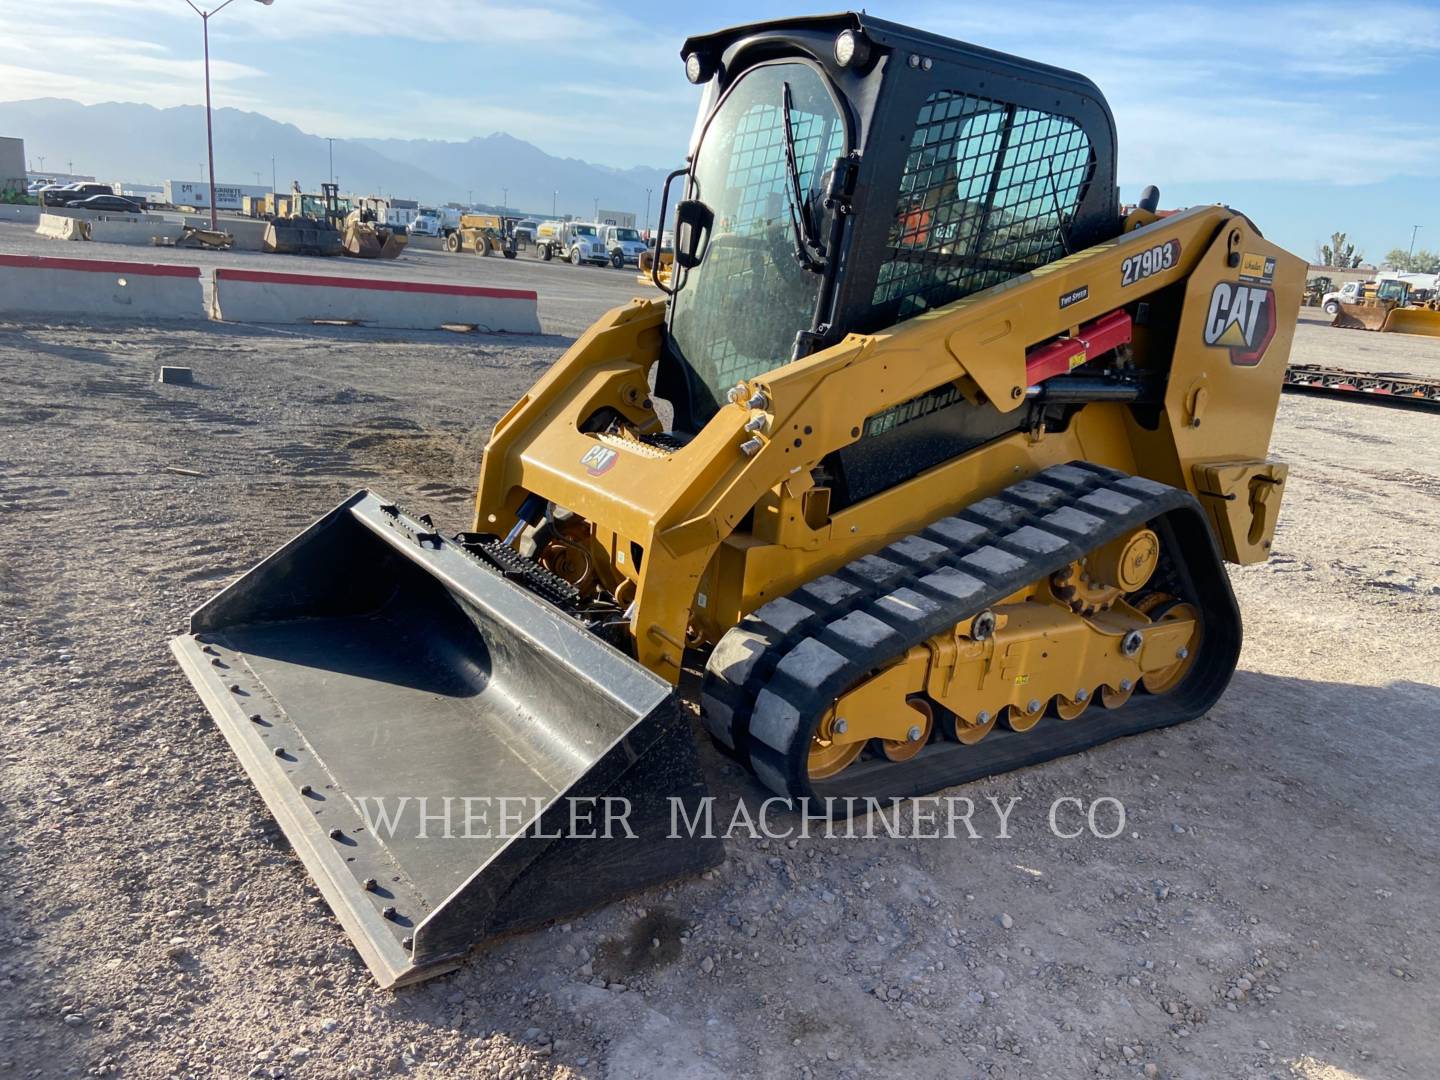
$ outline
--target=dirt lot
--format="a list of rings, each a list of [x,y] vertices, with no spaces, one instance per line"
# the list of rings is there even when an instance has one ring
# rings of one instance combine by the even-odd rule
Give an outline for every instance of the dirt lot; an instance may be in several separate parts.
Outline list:
[[[1440,635],[1440,417],[1305,397],[1284,399],[1273,448],[1293,466],[1274,560],[1233,574],[1247,620],[1247,645],[1233,687],[1207,718],[965,789],[980,805],[977,840],[731,840],[720,870],[482,950],[457,973],[401,993],[378,992],[169,656],[165,643],[199,602],[357,487],[370,486],[461,527],[487,426],[560,350],[559,340],[242,329],[5,326],[0,330],[0,671],[6,691],[0,805],[0,1075],[170,1077],[757,1077],[1189,1077],[1420,1078],[1440,1075],[1440,825],[1437,640]],[[1295,359],[1440,372],[1440,343],[1333,330],[1305,321]],[[1128,825],[1116,840],[1056,838],[1046,823],[1054,799],[1123,799]],[[721,798],[758,797],[757,789],[706,747],[703,764]],[[195,388],[155,385],[160,363],[194,366]],[[1004,839],[984,800],[1018,798]],[[577,309],[546,323],[554,331],[589,317]]]

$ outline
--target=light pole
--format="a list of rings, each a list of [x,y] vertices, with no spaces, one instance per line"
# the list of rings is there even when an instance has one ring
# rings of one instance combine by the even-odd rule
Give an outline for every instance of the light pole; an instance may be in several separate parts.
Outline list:
[[[1409,255],[1413,257],[1415,243],[1418,230],[1422,226],[1417,224],[1412,226],[1412,238],[1410,244]]]
[[[334,138],[327,137],[329,161],[328,172],[329,170],[329,182],[334,185],[335,181],[333,163],[333,146]]]
[[[552,219],[558,219],[558,189],[553,191],[552,198]]]
[[[213,10],[203,11],[190,0],[184,0],[187,4],[202,20],[204,48],[204,63],[206,106],[207,147],[209,164],[210,216],[211,231],[218,230],[214,168],[213,133],[208,38],[208,19],[229,5],[234,0],[226,0]],[[256,2],[269,6],[274,0],[256,0]]]
[[[502,203],[501,210],[502,216],[505,214],[508,203],[508,188],[502,188]]]
[[[598,197],[593,197],[593,201],[594,213],[592,219],[593,220],[598,222]]]
[[[650,207],[651,203],[652,188],[646,187],[646,194],[647,197],[645,215],[645,226],[648,232]]]

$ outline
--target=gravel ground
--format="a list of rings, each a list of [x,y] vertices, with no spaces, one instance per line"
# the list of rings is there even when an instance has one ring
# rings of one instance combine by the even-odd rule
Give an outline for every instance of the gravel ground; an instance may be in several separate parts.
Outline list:
[[[1437,766],[1440,482],[1434,460],[1440,417],[1323,399],[1285,397],[1273,446],[1293,466],[1273,561],[1232,572],[1247,620],[1247,644],[1232,688],[1207,718],[963,789],[978,804],[975,840],[731,839],[719,870],[481,950],[456,973],[396,994],[376,988],[166,651],[190,609],[357,487],[370,486],[462,527],[487,427],[560,351],[559,340],[208,327],[156,329],[0,325],[0,719],[0,1073],[20,1076],[237,1077],[855,1077],[1430,1077],[1440,1074],[1440,824]],[[1440,374],[1437,342],[1338,331],[1303,321],[1295,360],[1336,363],[1351,359]],[[1128,823],[1116,839],[1058,839],[1046,819],[1059,797],[1123,799]],[[760,792],[706,746],[702,763],[723,801]],[[155,385],[160,363],[194,366],[195,388]],[[1016,802],[1003,839],[987,799]]]

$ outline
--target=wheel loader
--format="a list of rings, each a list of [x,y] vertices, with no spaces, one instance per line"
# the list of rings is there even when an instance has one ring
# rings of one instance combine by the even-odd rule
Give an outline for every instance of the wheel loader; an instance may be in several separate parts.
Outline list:
[[[1126,214],[1118,201],[1115,125],[1101,92],[1085,77],[859,14],[766,21],[689,39],[681,50],[686,77],[704,93],[673,217],[674,263],[657,291],[605,314],[496,422],[482,462],[472,528],[447,535],[420,509],[361,490],[197,610],[173,651],[377,980],[393,986],[454,967],[476,943],[712,866],[722,841],[692,827],[709,798],[695,735],[742,763],[753,778],[741,799],[784,799],[795,814],[844,816],[1200,716],[1227,687],[1241,646],[1241,621],[1224,566],[1268,557],[1287,469],[1266,455],[1307,268],[1237,211],[1211,204],[1159,217],[1153,188]]]
[[[1440,337],[1440,302],[1414,290],[1408,282],[1392,279],[1362,286],[1355,302],[1340,302],[1331,325],[1336,327]]]

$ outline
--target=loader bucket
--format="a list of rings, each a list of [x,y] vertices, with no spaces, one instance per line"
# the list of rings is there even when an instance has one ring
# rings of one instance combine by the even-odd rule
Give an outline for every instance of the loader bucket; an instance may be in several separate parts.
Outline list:
[[[306,218],[276,218],[267,225],[263,241],[264,250],[271,253],[337,256],[343,254],[342,234],[327,222],[321,222]]]
[[[379,236],[380,244],[379,259],[396,259],[403,252],[408,243],[408,234],[401,230],[381,230]]]
[[[1384,327],[1389,311],[1387,306],[1380,304],[1361,304],[1339,303],[1339,309],[1332,322],[1332,327],[1372,330],[1378,331]]]
[[[172,640],[172,649],[228,742],[377,980],[386,986],[412,982],[456,967],[468,949],[490,937],[574,913],[646,886],[704,870],[723,858],[718,838],[670,838],[680,811],[693,821],[706,791],[691,735],[668,684],[554,608],[377,496],[362,490],[194,612],[190,634]]]
[[[1440,337],[1440,311],[1427,308],[1407,307],[1392,309],[1383,327],[1383,331],[1435,337]]]

